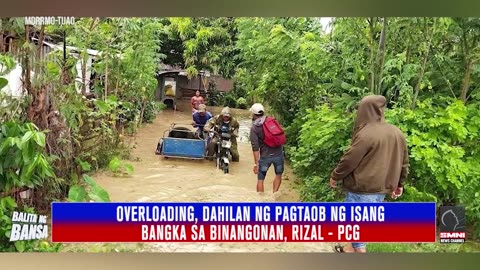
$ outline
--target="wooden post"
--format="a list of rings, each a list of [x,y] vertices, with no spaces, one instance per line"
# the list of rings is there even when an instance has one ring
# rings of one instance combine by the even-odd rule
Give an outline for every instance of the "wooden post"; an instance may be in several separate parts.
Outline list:
[[[201,83],[202,76],[201,78],[201,74],[199,71],[199,83],[198,90],[201,94],[201,85],[202,81]]]
[[[67,60],[66,51],[66,32],[64,29],[63,34],[63,56],[64,68],[66,68],[66,58]]]
[[[108,93],[108,59],[105,64],[105,89],[104,100],[106,101]]]
[[[3,25],[3,19],[0,18],[0,53],[4,52],[4,42]]]

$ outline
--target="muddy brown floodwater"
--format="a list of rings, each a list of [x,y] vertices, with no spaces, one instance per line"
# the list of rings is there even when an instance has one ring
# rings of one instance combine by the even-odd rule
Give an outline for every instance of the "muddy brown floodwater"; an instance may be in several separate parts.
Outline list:
[[[298,194],[294,187],[294,178],[288,165],[279,192],[272,194],[273,170],[269,170],[265,184],[265,194],[256,193],[256,177],[252,171],[253,158],[248,138],[251,123],[248,110],[231,110],[240,123],[240,138],[238,145],[240,156],[240,162],[231,164],[230,174],[226,175],[220,170],[216,169],[214,161],[200,160],[166,159],[154,154],[157,143],[172,123],[191,123],[191,114],[187,103],[183,102],[178,106],[179,112],[167,109],[159,114],[153,123],[142,127],[135,136],[134,141],[133,157],[139,161],[127,161],[134,166],[134,172],[131,176],[122,178],[116,177],[107,172],[98,173],[95,177],[97,183],[105,188],[109,193],[112,201],[119,202],[276,202],[294,202],[299,200]],[[142,245],[142,252],[332,252],[331,245],[326,243],[149,243]],[[222,108],[213,107],[207,109],[214,114],[218,114]],[[95,244],[90,245],[82,244],[79,248],[89,250],[88,246],[99,245]],[[117,244],[122,247],[129,246],[125,244]],[[73,243],[72,247],[78,246]]]

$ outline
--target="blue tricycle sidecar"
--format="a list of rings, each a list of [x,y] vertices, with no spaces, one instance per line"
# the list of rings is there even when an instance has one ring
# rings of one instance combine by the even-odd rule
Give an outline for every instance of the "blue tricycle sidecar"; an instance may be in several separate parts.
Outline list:
[[[190,130],[191,125],[186,125],[178,124],[174,123],[169,130],[166,130],[163,137],[158,144],[156,154],[164,156],[166,158],[173,158],[196,159],[205,159],[207,142],[206,140],[200,139],[195,136],[195,131]]]

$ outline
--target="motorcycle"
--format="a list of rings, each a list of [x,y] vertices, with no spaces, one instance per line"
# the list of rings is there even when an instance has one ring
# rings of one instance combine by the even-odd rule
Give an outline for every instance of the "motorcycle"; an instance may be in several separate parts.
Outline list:
[[[228,130],[224,130],[220,129],[220,133],[215,130],[210,132],[210,138],[218,137],[217,145],[216,162],[216,168],[223,170],[224,173],[227,174],[229,173],[230,166],[230,161],[232,160],[231,149],[232,144],[231,140],[231,136]]]

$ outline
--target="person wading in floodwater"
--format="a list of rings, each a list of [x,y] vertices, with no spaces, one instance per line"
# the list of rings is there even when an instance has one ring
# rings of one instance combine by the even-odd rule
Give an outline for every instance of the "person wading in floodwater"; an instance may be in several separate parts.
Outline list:
[[[346,192],[346,202],[363,203],[375,203],[384,201],[386,194],[390,194],[394,200],[403,194],[403,183],[407,176],[409,163],[407,143],[404,135],[400,129],[385,122],[384,114],[386,103],[385,97],[377,95],[371,95],[363,98],[359,105],[354,127],[352,143],[347,151],[331,174],[330,185],[333,188],[337,187],[337,182],[343,181],[343,187]],[[366,253],[366,243],[353,243],[346,246],[336,246],[334,250],[338,252],[353,253]]]
[[[195,96],[192,97],[191,100],[192,114],[196,112],[197,111],[200,104],[205,104],[204,98],[200,95],[200,91],[198,90],[197,89]]]
[[[273,193],[277,192],[281,184],[282,176],[284,169],[284,158],[283,145],[286,141],[286,138],[282,128],[274,118],[266,116],[264,108],[262,104],[256,103],[251,107],[252,119],[253,123],[250,132],[250,140],[252,147],[254,162],[253,172],[257,175],[257,192],[264,192],[264,181],[267,173],[271,165],[273,164],[275,175],[273,183]]]
[[[193,119],[192,125],[196,128],[197,128],[196,133],[195,132],[197,138],[205,139],[204,132],[204,128],[207,123],[209,119],[213,117],[211,113],[207,111],[206,105],[204,104],[200,104],[198,108],[198,111],[194,113],[192,117]]]

